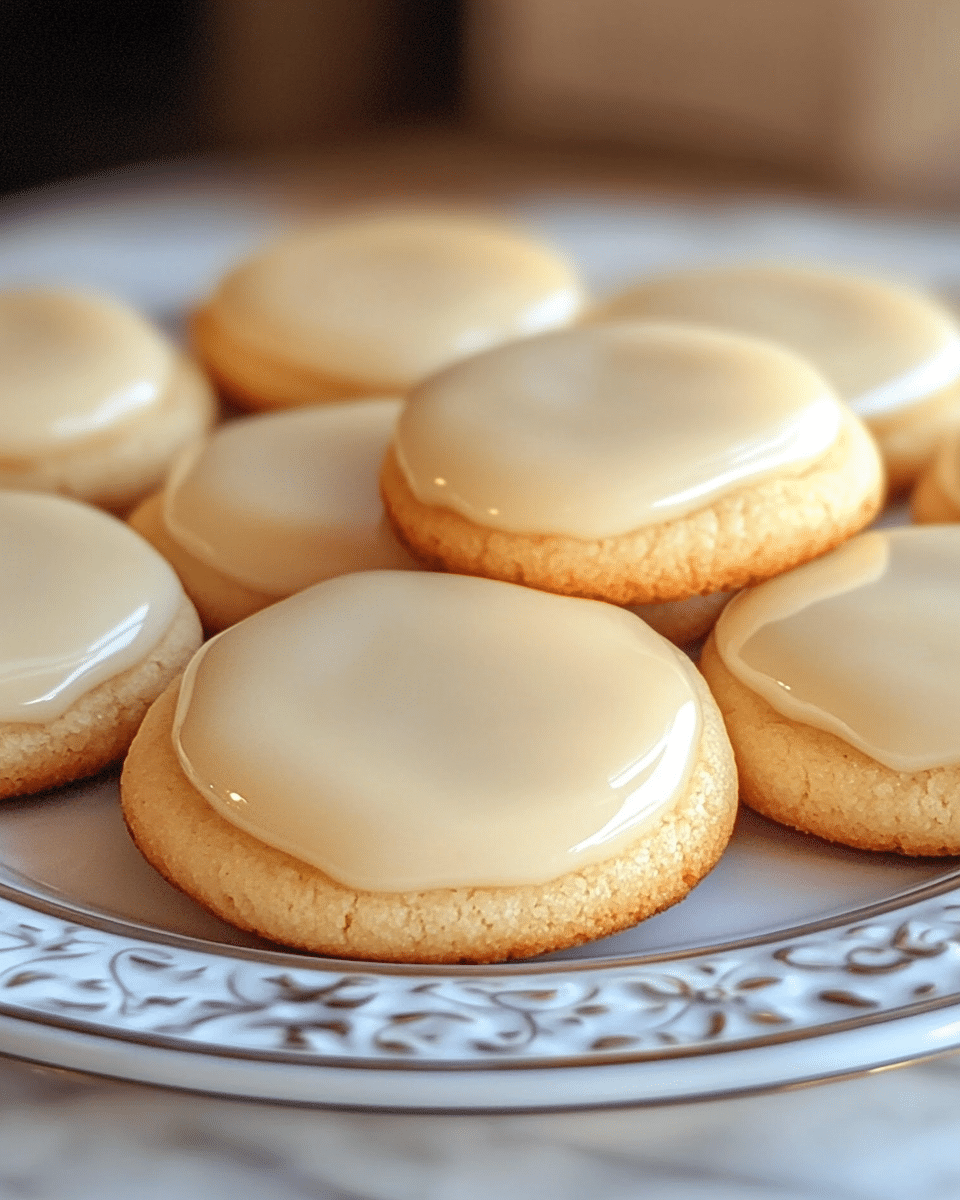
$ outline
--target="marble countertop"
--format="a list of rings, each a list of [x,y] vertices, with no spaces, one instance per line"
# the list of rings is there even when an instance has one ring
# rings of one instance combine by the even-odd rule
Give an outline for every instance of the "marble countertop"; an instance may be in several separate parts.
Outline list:
[[[182,1200],[235,1200],[250,1197],[266,1200],[541,1200],[625,1200],[648,1195],[667,1200],[955,1200],[960,1191],[960,1055],[857,1079],[778,1094],[660,1108],[541,1116],[451,1117],[391,1116],[307,1110],[187,1095],[0,1061],[0,1200],[105,1200],[175,1196]]]

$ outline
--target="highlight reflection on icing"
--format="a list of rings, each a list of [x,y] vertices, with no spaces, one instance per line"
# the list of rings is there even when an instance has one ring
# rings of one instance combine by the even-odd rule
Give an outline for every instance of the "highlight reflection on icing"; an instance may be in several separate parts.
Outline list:
[[[834,552],[733,598],[716,626],[717,647],[729,670],[786,717],[829,731],[896,771],[916,771],[960,762],[960,624],[956,619],[960,597],[960,526],[931,526],[867,533],[851,540]]]
[[[145,658],[166,632],[183,598],[177,579],[164,560],[123,524],[88,506],[51,496],[0,491],[0,553],[6,586],[0,589],[0,721],[43,723],[63,714],[82,694]]]
[[[253,836],[317,867],[348,886],[383,891],[546,882],[590,862],[615,856],[684,792],[699,745],[701,716],[688,660],[629,613],[611,606],[559,597],[489,580],[428,573],[378,572],[332,579],[264,611],[207,644],[185,674],[173,737],[183,770],[216,810]]]
[[[64,444],[100,436],[158,404],[173,372],[173,354],[161,335],[126,307],[106,298],[69,292],[31,290],[0,294],[0,366],[5,381],[0,396],[0,454],[30,456],[55,451]]]
[[[823,379],[798,357],[757,340],[682,326],[627,323],[574,330],[516,343],[460,363],[413,389],[398,424],[394,450],[408,484],[420,502],[451,508],[478,524],[515,532],[558,533],[590,538],[622,534],[693,511],[722,493],[777,473],[799,473],[834,445],[843,419],[841,406]]]
[[[627,785],[634,785],[624,796],[619,811],[597,832],[571,848],[571,854],[580,853],[590,847],[601,846],[644,822],[662,806],[664,796],[676,795],[689,772],[689,749],[694,742],[699,720],[698,710],[694,701],[690,700],[682,704],[660,739],[646,754],[608,779],[609,787],[620,794]]]
[[[862,393],[851,401],[851,407],[864,418],[878,418],[927,399],[946,388],[956,386],[960,380],[960,336],[948,341],[941,350],[928,359],[872,390]]]
[[[370,400],[255,417],[221,427],[203,444],[184,457],[170,477],[164,496],[164,521],[169,534],[194,557],[244,585],[271,596],[288,595],[325,578],[355,570],[417,568],[393,535],[385,518],[377,486],[378,471],[402,404],[398,399]]]

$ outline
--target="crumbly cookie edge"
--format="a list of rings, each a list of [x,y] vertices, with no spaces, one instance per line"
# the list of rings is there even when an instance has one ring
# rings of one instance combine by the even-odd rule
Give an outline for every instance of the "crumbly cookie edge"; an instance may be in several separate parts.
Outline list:
[[[960,765],[915,772],[898,772],[873,759],[830,732],[796,722],[776,711],[768,702],[741,683],[725,666],[712,633],[705,645],[699,664],[726,722],[737,763],[742,801],[768,818],[803,832],[858,849],[915,856],[945,857],[960,853]]]
[[[588,540],[562,535],[511,533],[479,525],[450,509],[423,504],[414,496],[391,446],[383,462],[380,483],[385,510],[399,540],[416,559],[430,569],[495,578],[545,590],[629,606],[670,601],[734,590],[759,582],[829,551],[870,523],[880,510],[884,496],[883,468],[874,442],[858,419],[848,414],[841,437],[828,453],[797,476],[778,476],[722,496],[702,510],[617,537]]]
[[[123,813],[132,837],[146,858],[165,878],[220,918],[269,940],[324,955],[380,961],[431,963],[492,962],[529,957],[611,935],[679,901],[715,866],[732,833],[736,809],[736,772],[720,715],[703,686],[704,735],[688,793],[623,856],[586,867],[543,886],[446,889],[414,894],[358,892],[338,884],[320,871],[258,841],[219,816],[184,778],[169,737],[177,689],[173,685],[152,707],[129,753],[120,784]],[[324,932],[304,934],[318,913]],[[172,818],[158,823],[157,812]]]
[[[0,799],[30,795],[92,776],[124,756],[151,704],[181,672],[203,640],[200,624],[192,603],[185,597],[166,634],[143,660],[84,694],[64,714],[44,724],[0,723],[0,743],[3,747],[3,758],[0,764]]]

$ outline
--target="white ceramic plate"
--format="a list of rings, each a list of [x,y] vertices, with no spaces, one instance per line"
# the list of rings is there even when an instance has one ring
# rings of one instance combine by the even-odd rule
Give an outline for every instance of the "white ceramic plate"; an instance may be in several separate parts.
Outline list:
[[[925,862],[856,853],[795,835],[746,812],[718,869],[678,907],[614,938],[533,963],[491,968],[405,968],[327,960],[277,952],[220,923],[164,883],[140,858],[121,825],[113,778],[0,806],[0,1052],[40,1062],[175,1087],[288,1102],[406,1110],[499,1111],[665,1102],[791,1085],[902,1062],[960,1047],[960,877],[956,862]],[[249,181],[242,187],[214,170],[140,173],[59,190],[17,203],[0,223],[0,282],[65,282],[124,294],[176,330],[185,305],[204,292],[228,263],[271,232],[301,217]],[[580,204],[542,201],[517,207],[530,222],[566,245],[598,289],[671,263],[771,256],[831,260],[947,285],[960,276],[958,228],[777,204]]]

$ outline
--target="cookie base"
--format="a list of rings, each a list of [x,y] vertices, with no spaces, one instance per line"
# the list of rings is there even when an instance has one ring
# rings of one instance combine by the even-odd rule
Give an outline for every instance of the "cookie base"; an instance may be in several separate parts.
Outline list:
[[[562,594],[602,600],[626,606],[665,602],[733,590],[767,579],[830,550],[867,525],[881,509],[884,492],[883,473],[875,443],[857,419],[850,415],[834,448],[799,475],[776,477],[719,497],[711,506],[668,522],[593,541],[564,535],[511,533],[476,524],[451,509],[423,504],[412,493],[391,447],[381,471],[381,492],[387,514],[399,539],[417,560],[429,568],[504,580]]]
[[[174,684],[151,709],[128,755],[121,782],[122,807],[131,836],[148,861],[171,883],[227,922],[281,944],[335,957],[392,962],[477,963],[528,957],[611,935],[681,900],[716,864],[732,833],[737,803],[735,766],[720,715],[703,685],[704,735],[687,793],[638,837],[626,855],[588,866],[543,885],[438,889],[415,893],[358,892],[335,881],[319,870],[259,841],[218,815],[184,776],[172,744],[171,729],[178,688]]]
[[[960,384],[953,384],[930,397],[888,416],[867,419],[866,424],[877,442],[886,467],[889,491],[894,496],[901,494],[913,485],[932,459],[942,441],[960,428]]]
[[[735,593],[731,592],[720,592],[705,596],[692,596],[686,599],[659,603],[631,606],[630,610],[663,636],[679,647],[687,646],[702,639],[710,632],[726,605]]]
[[[238,407],[252,412],[266,412],[333,402],[343,402],[397,391],[396,385],[378,386],[363,382],[340,379],[292,362],[279,359],[241,341],[226,328],[213,305],[207,305],[195,311],[190,324],[191,341],[195,352],[223,396]]]
[[[960,521],[960,508],[942,488],[938,479],[934,460],[927,467],[917,482],[910,499],[910,512],[912,521],[917,524],[932,523],[955,523]]]
[[[854,848],[919,856],[951,856],[960,854],[960,765],[909,773],[899,772],[883,765],[831,733],[793,721],[777,712],[767,701],[741,683],[724,665],[712,635],[705,644],[700,665],[724,716],[736,756],[742,800],[758,812],[782,824]]]

